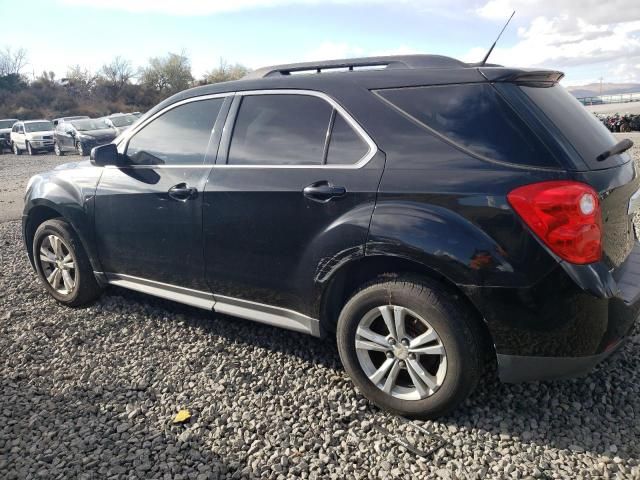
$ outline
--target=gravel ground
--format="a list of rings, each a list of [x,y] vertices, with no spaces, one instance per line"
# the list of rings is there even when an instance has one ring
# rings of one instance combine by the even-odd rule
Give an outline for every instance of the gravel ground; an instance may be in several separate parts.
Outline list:
[[[640,478],[640,331],[637,327],[629,342],[613,357],[583,379],[506,386],[489,377],[460,410],[439,422],[415,422],[431,432],[430,436],[418,435],[404,424],[373,407],[357,393],[342,369],[334,343],[237,319],[217,315],[113,287],[91,308],[74,310],[59,306],[42,290],[23,253],[18,221],[0,222],[0,478],[22,478],[288,478]],[[375,424],[431,446],[439,435],[448,443],[425,460],[396,445]],[[194,417],[183,426],[170,423],[180,408],[188,408]]]
[[[35,174],[49,170],[60,164],[82,160],[80,156],[73,154],[68,154],[62,157],[58,157],[52,154],[38,154],[31,156],[24,154],[17,156],[4,152],[0,157],[0,222],[20,218],[22,213],[24,193],[28,179]]]

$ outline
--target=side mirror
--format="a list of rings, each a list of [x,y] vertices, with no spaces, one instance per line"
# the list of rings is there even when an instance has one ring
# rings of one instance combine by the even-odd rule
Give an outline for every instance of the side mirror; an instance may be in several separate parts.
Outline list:
[[[93,165],[98,166],[116,165],[116,166],[121,164],[121,157],[117,150],[117,146],[114,144],[108,144],[100,146],[94,147],[91,151],[90,156],[90,160]]]

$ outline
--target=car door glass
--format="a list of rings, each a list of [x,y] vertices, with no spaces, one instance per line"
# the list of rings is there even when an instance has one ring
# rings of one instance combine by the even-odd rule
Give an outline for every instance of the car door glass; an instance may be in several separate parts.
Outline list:
[[[322,164],[327,131],[333,108],[325,101],[315,96],[288,94],[277,94],[273,95],[248,95],[243,98],[236,119],[227,162],[233,165],[317,165]]]
[[[190,102],[172,109],[152,121],[131,137],[125,154],[133,165],[197,165],[203,163],[212,131],[223,102],[224,98],[216,98]]]
[[[332,130],[327,156],[326,164],[354,164],[361,160],[369,151],[369,146],[365,141],[347,122],[342,115],[337,113],[335,119]]]

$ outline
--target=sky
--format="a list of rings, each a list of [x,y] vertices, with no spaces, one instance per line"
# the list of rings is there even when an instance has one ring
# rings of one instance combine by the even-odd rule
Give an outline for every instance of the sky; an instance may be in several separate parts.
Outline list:
[[[63,78],[69,65],[79,64],[94,71],[118,55],[130,60],[135,67],[143,65],[152,57],[183,51],[190,57],[194,75],[198,77],[219,64],[220,59],[254,68],[271,64],[373,55],[425,53],[448,55],[466,61],[480,61],[513,10],[517,12],[491,57],[492,62],[511,66],[555,68],[566,72],[565,85],[578,85],[596,82],[640,82],[640,0],[271,0],[21,0],[0,0],[0,10],[16,21],[3,21],[0,27],[0,47],[26,48],[29,64],[23,73],[38,75],[43,70],[52,71]]]

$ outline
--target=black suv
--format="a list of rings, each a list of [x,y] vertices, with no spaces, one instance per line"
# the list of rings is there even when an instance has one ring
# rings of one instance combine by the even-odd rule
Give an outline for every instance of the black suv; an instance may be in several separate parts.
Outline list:
[[[470,394],[492,357],[504,382],[564,377],[586,372],[620,345],[638,316],[640,291],[640,249],[632,221],[640,203],[640,178],[627,152],[630,142],[617,140],[558,84],[562,73],[470,65],[447,57],[418,55],[279,66],[256,71],[243,80],[195,88],[176,95],[156,106],[114,144],[93,148],[90,161],[67,165],[34,177],[28,184],[22,228],[27,252],[46,289],[57,301],[74,307],[92,302],[109,283],[210,310],[318,336],[335,335],[344,366],[360,391],[379,406],[411,416],[432,418],[446,413]]]

